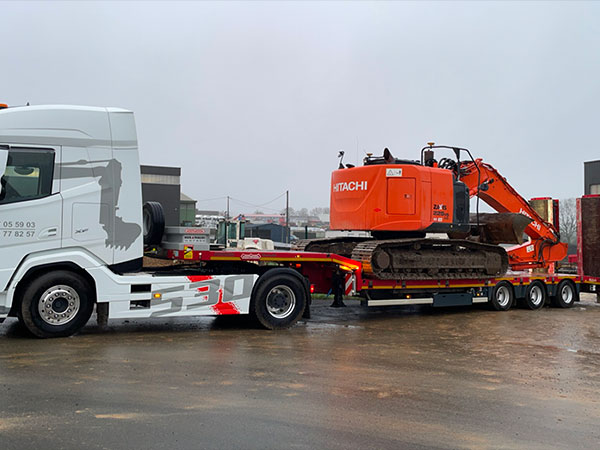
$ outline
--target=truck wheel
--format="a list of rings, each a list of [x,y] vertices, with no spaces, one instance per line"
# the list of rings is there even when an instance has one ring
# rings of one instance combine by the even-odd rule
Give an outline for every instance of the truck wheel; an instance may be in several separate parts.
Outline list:
[[[526,307],[531,310],[536,310],[541,308],[545,305],[547,297],[547,293],[546,286],[540,280],[536,280],[529,285],[526,290],[525,303],[524,301]]]
[[[80,330],[88,321],[92,313],[94,302],[90,287],[84,279],[75,273],[67,271],[53,271],[45,274],[33,280],[25,290],[21,298],[20,309],[22,321],[28,330],[37,337],[45,338],[70,336]]]
[[[143,221],[144,243],[146,245],[151,245],[160,244],[164,233],[165,221],[164,212],[162,206],[159,202],[146,202],[143,206]]]
[[[552,302],[554,306],[564,308],[569,308],[573,306],[574,302],[578,300],[578,295],[574,283],[569,280],[563,280],[557,285],[556,295],[552,298]]]
[[[294,324],[302,317],[306,304],[306,293],[305,288],[301,282],[295,276],[283,273],[269,276],[268,271],[265,280],[258,285],[253,295],[250,306],[250,314],[264,327],[268,329],[282,329],[290,327]]]
[[[500,281],[494,286],[490,300],[490,303],[493,309],[499,311],[505,311],[511,308],[514,300],[514,293],[512,285],[506,281]]]

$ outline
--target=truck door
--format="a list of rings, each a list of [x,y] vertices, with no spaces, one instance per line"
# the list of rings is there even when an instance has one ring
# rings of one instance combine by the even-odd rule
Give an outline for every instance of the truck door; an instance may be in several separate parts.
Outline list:
[[[0,291],[5,290],[14,270],[28,254],[61,247],[61,233],[62,201],[59,191],[59,180],[54,171],[60,148],[13,146],[0,144]]]

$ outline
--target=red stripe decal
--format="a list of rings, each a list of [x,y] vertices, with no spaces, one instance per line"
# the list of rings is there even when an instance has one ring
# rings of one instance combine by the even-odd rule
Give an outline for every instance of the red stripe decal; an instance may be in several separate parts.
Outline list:
[[[213,278],[212,276],[196,275],[192,276],[187,276],[190,282],[196,282],[209,280]]]
[[[212,306],[213,311],[218,315],[229,315],[240,314],[240,312],[235,305],[235,304],[231,302],[225,303],[222,302],[223,298],[223,289],[219,289],[219,302]]]

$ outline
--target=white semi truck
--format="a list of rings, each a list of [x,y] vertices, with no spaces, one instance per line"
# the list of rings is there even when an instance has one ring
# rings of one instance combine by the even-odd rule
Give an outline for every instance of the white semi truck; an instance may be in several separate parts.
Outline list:
[[[289,327],[309,311],[310,288],[299,267],[306,254],[291,255],[256,251],[225,253],[213,262],[152,272],[142,271],[144,225],[143,216],[137,140],[133,113],[122,109],[70,106],[27,106],[0,109],[0,323],[8,316],[16,316],[35,335],[41,337],[67,336],[76,332],[87,323],[96,304],[99,319],[166,317],[229,314],[251,314],[264,326],[271,329]],[[322,260],[307,263],[336,266],[332,259],[322,255]],[[267,264],[257,264],[261,258],[271,261]]]

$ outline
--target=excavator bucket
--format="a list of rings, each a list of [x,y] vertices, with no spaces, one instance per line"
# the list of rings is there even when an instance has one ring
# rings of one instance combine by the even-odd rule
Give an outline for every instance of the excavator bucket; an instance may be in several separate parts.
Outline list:
[[[471,233],[453,232],[448,234],[451,239],[464,239],[470,236],[475,236],[479,242],[490,244],[522,244],[524,241],[524,233],[526,228],[533,220],[525,215],[517,213],[481,213],[479,216],[479,227],[477,227],[477,215],[471,214],[470,220],[472,224]]]

